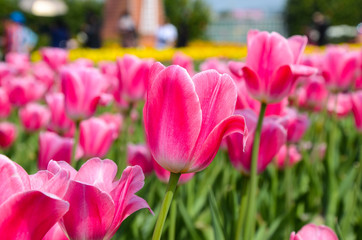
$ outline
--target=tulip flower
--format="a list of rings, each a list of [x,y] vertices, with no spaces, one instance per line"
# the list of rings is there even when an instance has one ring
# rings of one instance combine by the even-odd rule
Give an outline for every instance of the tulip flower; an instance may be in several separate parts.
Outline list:
[[[93,117],[89,119],[82,121],[80,125],[80,133],[79,144],[83,151],[83,158],[98,157],[103,157],[106,155],[114,140],[114,128],[108,124],[104,120],[97,118]]]
[[[354,83],[357,77],[357,73],[359,66],[359,53],[350,51],[343,47],[333,46],[327,47],[327,52],[322,62],[322,74],[325,80],[327,86],[333,91],[341,91],[346,90],[351,87]]]
[[[249,173],[251,165],[251,156],[254,140],[254,136],[257,124],[257,117],[253,111],[249,109],[246,109],[241,111],[237,111],[237,113],[244,116],[248,127],[249,132],[249,136],[246,144],[245,151],[243,148],[243,135],[239,133],[235,133],[226,137],[226,138],[230,160],[232,164],[238,171],[243,172]],[[282,146],[286,143],[286,139],[287,133],[283,126],[277,121],[273,118],[266,117],[263,124],[261,132],[260,143],[257,166],[257,170],[259,174],[263,172],[269,164],[279,151]]]
[[[42,48],[40,51],[40,53],[44,62],[46,62],[50,67],[52,69],[55,71],[59,71],[61,66],[65,65],[67,63],[68,59],[68,51],[65,50],[60,48],[55,48],[45,47],[47,48]]]
[[[193,76],[195,74],[194,69],[193,59],[185,54],[181,52],[176,52],[178,53],[175,53],[172,59],[172,65],[178,65],[182,67],[187,70],[188,74],[191,76]]]
[[[277,166],[280,169],[284,169],[288,164],[288,166],[292,166],[301,160],[301,158],[302,158],[295,145],[291,145],[287,147],[286,145],[283,145],[280,149],[276,156],[276,160],[275,162]],[[285,161],[288,160],[288,163]]]
[[[250,30],[247,39],[248,53],[245,65],[241,65],[242,74],[245,79],[246,86],[253,98],[265,103],[275,103],[279,102],[289,94],[298,76],[307,76],[317,73],[316,69],[311,67],[299,65],[302,53],[307,43],[307,38],[300,36],[294,36],[288,39],[286,39],[277,33],[260,32],[256,30]],[[237,73],[234,68],[234,73]]]
[[[94,114],[104,88],[103,76],[101,74],[98,70],[91,68],[81,68],[68,67],[61,70],[62,91],[64,95],[65,99],[65,107],[67,115],[71,118],[78,121],[84,119],[91,117]]]
[[[3,79],[10,75],[11,75],[12,71],[12,67],[10,65],[3,62],[0,62],[0,86],[2,86],[2,83]]]
[[[26,73],[30,68],[30,59],[28,54],[13,52],[9,52],[11,53],[6,54],[5,59],[7,64],[8,63],[17,73],[22,74],[26,74]]]
[[[23,77],[8,77],[3,80],[3,86],[7,93],[10,101],[12,105],[18,106],[23,106],[32,101],[40,99],[44,94],[46,90],[46,86],[42,84],[34,79],[35,78],[28,76]]]
[[[24,107],[19,110],[19,115],[21,123],[26,130],[30,132],[33,131],[37,131],[46,127],[50,119],[50,111],[44,106],[37,103],[29,103]]]
[[[39,134],[39,142],[38,165],[38,169],[46,169],[50,160],[59,161],[64,161],[70,164],[72,155],[73,140],[72,138],[62,137],[52,132],[44,132]]]
[[[319,76],[314,76],[316,77],[311,78],[304,86],[297,90],[298,100],[298,105],[304,108],[313,110],[314,111],[320,111],[324,107],[326,99],[327,99],[328,95],[328,91],[326,87],[323,79]]]
[[[359,92],[356,92],[351,95],[352,109],[354,116],[356,128],[358,129],[358,131],[362,132],[362,91],[357,91]]]
[[[53,173],[57,173],[60,169],[68,171],[71,177],[69,186],[63,198],[66,201],[70,204],[69,210],[60,221],[60,224],[70,239],[111,239],[121,224],[123,220],[136,211],[143,208],[147,208],[152,212],[145,200],[134,194],[144,186],[144,177],[142,170],[139,166],[127,167],[124,171],[120,180],[116,181],[115,178],[117,171],[117,166],[113,161],[106,159],[92,158],[82,165],[78,172],[65,162],[55,162],[51,161],[52,166],[48,166],[48,170]]]
[[[48,127],[49,130],[54,131],[62,135],[71,136],[72,136],[73,133],[75,129],[75,123],[66,115],[64,103],[64,97],[63,93],[51,93],[46,95],[46,101],[48,105],[51,115],[50,121]]]
[[[92,68],[94,64],[92,60],[85,58],[78,58],[77,60],[73,61],[70,65],[77,67],[87,67]]]
[[[298,233],[293,232],[290,236],[290,240],[338,240],[338,238],[334,231],[328,227],[323,225],[319,226],[312,224],[306,224],[302,229],[298,231]]]
[[[0,122],[0,148],[8,148],[12,145],[15,140],[17,133],[16,127],[14,124],[6,122]]]
[[[165,169],[163,168],[152,158],[153,168],[157,177],[161,182],[168,183],[170,178],[171,173]],[[196,173],[184,173],[186,174],[181,174],[180,179],[179,177],[178,185],[182,185],[186,183],[192,179],[195,174]]]
[[[192,79],[184,69],[178,66],[171,66],[166,68],[162,65],[156,62],[152,67],[146,103],[144,109],[144,118],[146,134],[151,152],[157,162],[164,168],[173,173],[184,173],[201,171],[209,165],[216,154],[223,137],[234,132],[247,133],[244,120],[242,116],[232,116],[235,107],[236,99],[236,89],[233,80],[227,75],[220,75],[214,70],[210,70],[197,74]]]
[[[119,83],[118,88],[119,88],[117,93],[123,98],[127,101],[134,101],[143,99],[145,95],[146,89],[146,85],[149,74],[150,68],[154,60],[142,60],[132,55],[125,54],[123,58],[117,59],[118,75]]]
[[[151,154],[147,146],[143,144],[136,145],[132,144],[128,144],[127,147],[127,162],[129,166],[135,166],[137,165],[141,167],[145,175],[152,173],[153,169],[153,159]]]
[[[9,116],[11,109],[11,104],[10,104],[8,96],[6,91],[1,87],[0,88],[0,119],[3,118],[7,118]]]
[[[203,71],[209,70],[213,69],[219,72],[220,74],[227,73],[231,75],[228,66],[229,65],[225,62],[221,61],[217,58],[209,58],[206,60],[201,64],[200,65],[200,70]]]
[[[106,122],[110,128],[111,127],[113,130],[113,139],[117,139],[118,138],[122,128],[123,124],[123,118],[121,114],[115,114],[105,113],[101,115],[100,114],[99,118]]]
[[[308,128],[309,126],[309,121],[308,116],[304,114],[300,114],[294,109],[289,108],[286,112],[286,115],[282,117],[281,122],[281,123],[285,128],[287,131],[287,141],[290,143],[297,143],[301,139]]]
[[[146,101],[143,112],[144,118],[146,137],[152,155],[160,166],[171,172],[169,183],[153,235],[153,239],[160,239],[164,223],[181,173],[188,173],[201,171],[209,165],[218,151],[222,138],[232,133],[237,132],[247,135],[244,117],[240,116],[233,116],[236,102],[236,88],[232,79],[226,74],[221,75],[214,70],[210,70],[199,73],[191,78],[184,68],[175,65],[165,68],[161,63],[155,63],[151,69]]]
[[[69,175],[64,171],[60,171],[56,174],[50,174],[42,172],[29,176],[22,167],[12,161],[4,155],[0,155],[0,188],[3,190],[0,195],[0,234],[2,239],[42,239],[44,236],[52,227],[69,209],[69,203],[59,198],[61,198],[69,180]]]
[[[352,110],[352,107],[351,98],[350,94],[342,93],[337,93],[339,94],[331,95],[329,97],[327,105],[327,109],[329,113],[336,113],[338,117],[344,117],[350,114]]]
[[[55,75],[51,68],[44,62],[41,61],[34,64],[32,69],[35,77],[39,82],[43,83],[47,90],[49,90],[53,85],[55,81]]]

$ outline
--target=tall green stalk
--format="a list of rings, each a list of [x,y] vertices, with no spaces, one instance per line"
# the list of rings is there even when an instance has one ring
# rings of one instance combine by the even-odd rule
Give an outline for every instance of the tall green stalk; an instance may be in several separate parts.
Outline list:
[[[244,237],[245,240],[250,240],[254,239],[255,230],[256,214],[256,199],[258,184],[257,166],[259,149],[262,126],[263,120],[265,113],[267,105],[266,103],[262,103],[261,106],[257,124],[254,137],[254,141],[252,151],[251,167],[250,176],[250,186],[248,196],[248,206],[246,214],[246,217]]]
[[[80,121],[78,120],[76,120],[76,123],[74,136],[74,140],[72,152],[72,163],[73,167],[76,167],[78,165],[76,159],[76,155],[77,147],[79,142],[80,126]]]
[[[245,185],[244,189],[242,189],[242,196],[240,201],[239,214],[236,231],[235,240],[239,240],[240,239],[242,234],[243,226],[245,223],[245,217],[247,206],[248,195],[250,185],[249,182],[247,182]],[[249,180],[247,178],[246,181],[247,181]]]
[[[293,169],[290,163],[291,161],[289,154],[290,148],[288,143],[286,144],[287,150],[285,162],[285,177],[286,195],[285,194],[286,200],[286,208],[288,214],[292,210],[293,204],[293,187],[292,183],[293,173]],[[294,228],[293,223],[293,217],[290,217],[289,222],[285,230],[286,236],[287,239]]]
[[[173,197],[175,193],[178,181],[181,175],[181,173],[171,173],[169,181],[163,201],[160,211],[153,234],[152,240],[159,240],[161,237],[163,228],[169,209],[172,202]]]

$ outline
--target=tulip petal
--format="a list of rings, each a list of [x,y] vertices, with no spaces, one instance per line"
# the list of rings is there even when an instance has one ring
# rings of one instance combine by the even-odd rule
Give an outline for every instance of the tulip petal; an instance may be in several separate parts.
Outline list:
[[[96,187],[105,192],[111,192],[113,188],[113,182],[117,173],[117,165],[112,161],[107,159],[103,160],[96,158],[92,158],[82,165],[77,174],[74,180],[92,185]]]
[[[55,161],[51,160],[48,165],[47,170],[52,173],[55,174],[62,170],[66,170],[69,174],[70,175],[70,179],[73,180],[75,177],[77,173],[77,171],[71,166],[66,162],[64,161]]]
[[[262,98],[261,91],[264,88],[260,78],[259,77],[252,69],[246,66],[242,68],[242,69],[245,81],[245,84],[250,94],[251,95],[255,98],[259,100],[262,100],[259,98]]]
[[[289,46],[294,56],[294,63],[297,64],[300,62],[302,55],[303,52],[307,44],[308,40],[306,36],[300,36],[296,35],[287,39],[288,41]]]
[[[55,197],[38,191],[29,191],[27,192],[19,193],[12,196],[0,206],[0,234],[2,239],[23,239],[40,240],[59,219],[67,212],[69,205],[67,202]]]
[[[56,223],[47,233],[43,238],[42,240],[69,240],[67,236],[65,234],[58,223]]]
[[[163,167],[172,172],[180,172],[184,167],[188,163],[184,161],[189,158],[200,132],[202,117],[201,109],[199,99],[195,91],[195,87],[192,80],[188,75],[186,70],[178,66],[170,66],[160,72],[154,81],[147,97],[145,116],[146,133],[151,152],[156,161]]]
[[[197,149],[196,150],[194,157],[192,161],[184,171],[188,173],[193,172],[200,171],[207,167],[211,162],[215,156],[219,148],[221,141],[224,137],[229,135],[233,133],[239,133],[243,134],[243,145],[239,147],[243,148],[245,146],[248,134],[248,129],[247,129],[245,120],[243,116],[235,115],[229,117],[225,119],[216,126],[209,135],[206,139],[201,148]]]
[[[0,155],[0,187],[1,191],[0,198],[0,203],[2,203],[8,199],[11,196],[16,193],[31,189],[30,188],[30,181],[27,173],[16,163],[12,161],[4,155]]]
[[[111,225],[115,210],[114,204],[109,194],[106,193],[94,186],[89,185],[74,181],[70,181],[68,190],[63,199],[69,202],[70,206],[69,211],[65,214],[60,222],[61,226],[66,232],[70,239],[103,239],[110,225]]]
[[[123,172],[118,184],[111,193],[113,199],[116,207],[115,215],[110,229],[107,234],[108,238],[111,238],[117,230],[121,224],[123,220],[127,218],[131,214],[136,211],[143,208],[148,208],[152,214],[152,211],[145,200],[135,195],[144,185],[144,175],[140,166],[131,166],[126,168]]]
[[[230,61],[229,63],[228,61],[228,66],[231,72],[232,73],[238,77],[242,77],[243,75],[242,69],[245,65],[245,63],[241,62]]]
[[[231,77],[226,74],[221,75],[215,70],[209,70],[196,74],[193,78],[196,92],[199,98],[202,114],[202,123],[200,133],[197,141],[195,145],[195,150],[201,147],[205,140],[213,129],[223,120],[228,117],[232,115],[235,110],[236,99],[237,97],[236,86]]]
[[[270,98],[268,103],[276,103],[280,101],[289,94],[290,91],[295,81],[295,77],[294,79],[292,74],[291,67],[287,65],[283,65],[285,66],[282,66],[274,72],[272,77],[272,81],[270,85],[269,94],[268,94]]]
[[[301,239],[306,240],[338,240],[338,238],[337,236],[329,227],[321,225],[322,226],[317,226],[314,224],[306,224],[302,229],[298,231],[297,235],[299,235]]]

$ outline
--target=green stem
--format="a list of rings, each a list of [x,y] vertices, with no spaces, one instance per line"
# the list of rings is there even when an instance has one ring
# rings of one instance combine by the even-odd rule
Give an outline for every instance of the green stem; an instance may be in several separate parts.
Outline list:
[[[72,152],[72,163],[73,167],[76,167],[77,166],[76,155],[77,147],[79,143],[80,126],[80,122],[78,119],[76,122],[74,137],[74,140]]]
[[[293,176],[292,169],[293,171],[291,164],[290,165],[291,159],[290,161],[289,153],[290,149],[289,144],[286,145],[287,149],[287,150],[285,162],[285,176],[286,196],[286,207],[287,213],[290,213],[292,209],[293,205],[293,193],[292,176]],[[286,228],[286,238],[288,238],[290,234],[294,227],[293,224],[293,217],[289,218],[289,223]]]
[[[177,211],[176,205],[177,203],[175,198],[175,201],[172,202],[170,212],[170,222],[168,234],[168,239],[170,240],[174,240],[175,238],[176,221]]]
[[[243,225],[245,221],[245,216],[247,205],[247,195],[249,191],[249,186],[250,186],[249,182],[247,182],[244,188],[243,190],[242,188],[242,195],[240,203],[239,211],[239,215],[237,225],[236,231],[235,240],[237,240],[241,239],[243,227]],[[248,179],[245,180],[248,181]]]
[[[327,172],[328,176],[327,187],[328,191],[327,192],[327,203],[326,220],[326,224],[332,228],[334,228],[334,221],[337,209],[338,201],[338,191],[336,190],[337,186],[335,174],[335,159],[337,155],[335,151],[336,147],[336,131],[337,127],[336,124],[335,111],[333,111],[332,116],[329,123],[329,131],[330,135],[329,136],[327,150],[327,162],[326,160],[327,168]],[[334,108],[336,110],[337,100],[337,95],[336,98]]]
[[[248,195],[248,206],[246,215],[245,230],[244,240],[254,239],[255,228],[256,216],[256,199],[258,184],[257,166],[259,149],[260,141],[260,137],[262,128],[262,124],[266,109],[267,105],[266,103],[262,103],[261,106],[254,138],[254,141],[252,151],[251,168],[250,175],[251,173],[250,180],[250,187]]]
[[[174,196],[178,181],[181,175],[180,173],[171,173],[169,181],[163,201],[159,215],[156,224],[153,234],[152,240],[158,240],[161,238],[162,232],[163,227],[172,201],[173,197]]]

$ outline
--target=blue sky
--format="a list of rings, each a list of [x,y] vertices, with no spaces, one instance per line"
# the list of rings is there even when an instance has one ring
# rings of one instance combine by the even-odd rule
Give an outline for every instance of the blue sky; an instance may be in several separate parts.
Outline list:
[[[267,11],[282,11],[286,2],[286,0],[203,0],[206,2],[210,5],[213,10],[218,11],[237,9],[259,9]]]

